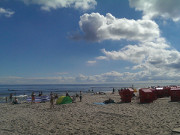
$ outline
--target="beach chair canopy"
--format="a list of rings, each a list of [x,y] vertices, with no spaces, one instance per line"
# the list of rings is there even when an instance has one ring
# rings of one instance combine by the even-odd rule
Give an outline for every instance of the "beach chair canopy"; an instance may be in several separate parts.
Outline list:
[[[62,96],[58,98],[56,102],[56,104],[65,104],[72,103],[72,99],[68,96]]]

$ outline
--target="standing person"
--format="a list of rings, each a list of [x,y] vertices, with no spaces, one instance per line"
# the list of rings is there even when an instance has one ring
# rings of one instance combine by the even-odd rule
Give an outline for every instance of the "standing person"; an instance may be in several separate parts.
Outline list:
[[[8,98],[7,96],[5,99],[7,104]]]
[[[116,93],[115,92],[115,89],[113,87],[113,91],[112,94]]]
[[[80,103],[82,100],[82,92],[80,90]]]
[[[69,96],[68,92],[66,92],[66,96]]]
[[[12,101],[12,96],[13,96],[11,92],[9,97],[10,101],[11,103]]]
[[[75,103],[76,101],[76,95],[73,95],[72,99],[72,103]]]
[[[41,92],[39,92],[39,98],[41,96]]]
[[[55,101],[54,100],[55,104],[58,98],[58,94],[56,93],[54,97]]]
[[[41,90],[41,93],[40,91],[42,97],[43,93]]]
[[[54,96],[52,92],[50,94],[50,108],[54,108]]]
[[[31,95],[32,99],[31,104],[34,103],[35,103],[35,93],[33,91]]]

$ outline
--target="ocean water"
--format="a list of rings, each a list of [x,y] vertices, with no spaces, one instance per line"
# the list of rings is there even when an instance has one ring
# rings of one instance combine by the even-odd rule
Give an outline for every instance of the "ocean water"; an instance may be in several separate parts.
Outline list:
[[[177,84],[172,84],[164,83],[166,84],[160,83],[153,83],[149,84],[145,83],[134,83],[136,84],[128,83],[121,83],[117,84],[117,83],[115,84],[62,84],[38,85],[0,85],[0,97],[1,101],[0,102],[3,100],[5,100],[5,97],[9,97],[10,93],[14,94],[13,95],[13,96],[26,95],[30,96],[32,92],[36,92],[35,93],[37,96],[42,90],[44,96],[45,95],[49,95],[50,93],[51,92],[56,93],[59,95],[65,95],[67,91],[70,95],[77,93],[79,94],[79,91],[86,92],[94,90],[93,91],[95,92],[104,91],[112,91],[113,88],[115,88],[115,90],[126,87],[132,87],[132,84],[135,89],[144,88],[151,86],[160,86],[175,85],[179,85]]]
[[[58,85],[53,84],[51,85],[0,85],[0,97],[8,96],[11,92],[14,95],[18,96],[19,95],[29,95],[33,92],[35,92],[37,94],[42,91],[45,95],[50,93],[51,92],[61,94],[68,92],[69,93],[75,93],[80,91],[87,92],[89,91],[87,90],[93,90],[94,92],[105,91],[112,91],[113,88],[118,89],[122,87],[130,87],[133,85],[131,84],[56,84]]]

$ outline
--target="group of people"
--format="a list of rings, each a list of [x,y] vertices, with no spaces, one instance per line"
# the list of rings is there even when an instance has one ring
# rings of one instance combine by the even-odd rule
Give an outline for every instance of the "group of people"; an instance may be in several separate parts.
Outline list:
[[[14,94],[10,93],[9,98],[10,103],[15,104],[19,104],[17,96],[16,98],[15,96],[13,101],[13,95]],[[6,104],[8,101],[8,97],[6,97]]]
[[[58,100],[58,94],[57,93],[55,94],[54,95],[51,91],[50,96],[50,108],[54,108],[54,103],[57,98]],[[77,96],[78,97],[79,97],[81,103],[82,99],[82,94],[81,90],[79,96],[76,92],[76,96],[74,96],[72,97],[72,101],[75,102]],[[31,95],[32,101],[31,99],[31,104],[34,103],[35,103],[35,96],[36,96],[34,92],[33,91]],[[69,93],[67,92],[66,91],[66,96],[69,96],[70,97]],[[39,95],[41,96],[42,95],[42,92],[40,92]],[[40,94],[41,94],[41,95],[40,95]]]
[[[76,95],[73,95],[72,98],[72,102],[75,103],[76,102],[76,98],[79,98],[81,103],[82,101],[82,93],[81,90],[79,96],[76,92]],[[66,92],[66,96],[69,96],[68,92]]]
[[[68,92],[66,92],[66,96],[69,96],[72,100],[73,104],[74,103],[76,102],[76,98],[79,98],[81,103],[82,101],[82,93],[81,90],[79,94],[76,93],[74,96],[71,97]],[[54,108],[54,103],[57,98],[58,100],[58,94],[56,93],[57,94],[53,94],[51,91],[50,96],[50,108]],[[9,99],[10,103],[15,104],[19,104],[18,98],[16,97],[13,98],[13,94],[11,93],[10,92]],[[35,96],[36,96],[35,92],[32,92],[31,97],[31,104],[35,103]],[[38,96],[42,96],[43,95],[42,91],[40,92],[39,92]],[[6,102],[8,102],[8,97],[6,97]]]

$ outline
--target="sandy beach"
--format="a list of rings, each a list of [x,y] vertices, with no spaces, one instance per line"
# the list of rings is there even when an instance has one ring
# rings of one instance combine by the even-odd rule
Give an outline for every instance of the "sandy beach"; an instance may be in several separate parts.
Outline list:
[[[83,94],[83,99],[80,103],[78,98],[76,103],[60,105],[55,105],[55,109],[50,109],[50,103],[36,103],[31,105],[30,103],[23,103],[15,105],[8,103],[4,103],[0,104],[0,135],[21,135],[23,134],[28,135],[57,135],[78,134],[90,135],[88,134],[97,135],[138,135],[168,135],[172,134],[172,129],[180,127],[180,103],[176,102],[170,102],[170,97],[158,99],[152,103],[148,104],[139,104],[138,98],[133,98],[131,103],[120,103],[120,97],[117,92],[114,94],[108,93],[105,95],[99,95]],[[108,99],[108,97],[112,98],[116,103],[109,104],[105,105],[97,105],[93,102],[102,102]]]

